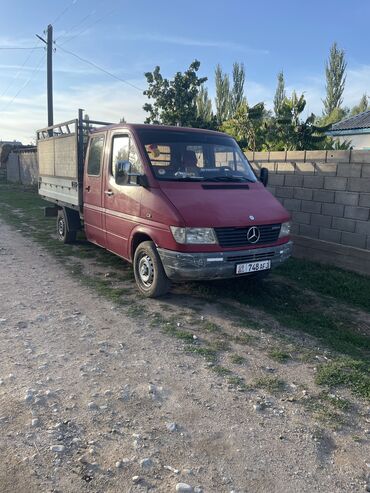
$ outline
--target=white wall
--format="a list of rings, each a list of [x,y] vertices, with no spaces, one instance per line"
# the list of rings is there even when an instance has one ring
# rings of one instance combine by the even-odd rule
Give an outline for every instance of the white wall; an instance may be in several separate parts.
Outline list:
[[[363,149],[370,150],[370,132],[369,134],[365,134],[347,135],[338,137],[339,141],[340,142],[347,141],[351,141],[351,145],[353,149],[359,150]]]

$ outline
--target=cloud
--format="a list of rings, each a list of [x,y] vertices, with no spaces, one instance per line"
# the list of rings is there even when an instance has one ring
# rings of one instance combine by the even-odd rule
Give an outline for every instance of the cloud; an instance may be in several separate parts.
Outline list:
[[[78,108],[82,106],[91,119],[96,119],[104,121],[118,122],[124,116],[127,122],[139,123],[144,121],[145,113],[142,108],[146,98],[139,92],[119,82],[73,86],[61,91],[54,91],[54,122],[59,123],[76,118]],[[47,126],[46,97],[45,93],[38,91],[30,97],[23,97],[17,98],[8,110],[0,114],[0,140],[8,140],[19,139],[25,144],[29,143],[35,136],[36,130]],[[131,81],[138,84],[142,81]]]
[[[184,46],[193,46],[209,48],[218,48],[238,51],[249,52],[266,55],[270,53],[268,50],[250,47],[250,46],[229,41],[198,39],[179,36],[168,36],[160,34],[155,34],[145,33],[147,34],[127,35],[121,36],[121,39],[124,39],[128,41],[151,41],[161,43],[172,44]]]
[[[370,98],[370,65],[361,65],[354,69],[349,69],[347,72],[347,76],[345,89],[344,94],[344,101],[345,105],[352,106],[358,104],[361,97],[365,92]]]

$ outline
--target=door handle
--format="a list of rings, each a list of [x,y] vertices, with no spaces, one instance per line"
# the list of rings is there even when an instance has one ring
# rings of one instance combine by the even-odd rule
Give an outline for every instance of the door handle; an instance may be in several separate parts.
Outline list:
[[[107,190],[103,192],[105,193],[104,194],[108,196],[112,196],[114,194],[111,190]]]
[[[90,191],[90,187],[91,189],[90,185],[86,186],[85,189],[86,191]]]

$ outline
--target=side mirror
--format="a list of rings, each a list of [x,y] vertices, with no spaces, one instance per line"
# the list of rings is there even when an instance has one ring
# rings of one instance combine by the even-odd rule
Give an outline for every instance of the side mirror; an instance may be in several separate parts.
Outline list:
[[[121,177],[126,175],[130,172],[131,166],[131,165],[130,161],[124,160],[120,161],[117,161],[116,164],[116,168],[115,173],[116,177]]]
[[[265,187],[267,186],[268,182],[268,176],[269,172],[267,168],[261,168],[260,173],[260,180]]]
[[[119,185],[124,185],[131,184],[136,182],[139,185],[145,188],[149,188],[149,182],[146,175],[143,175],[139,173],[132,172],[132,166],[131,161],[123,160],[116,163],[115,175],[116,183]]]
[[[146,175],[138,175],[137,178],[137,184],[145,188],[149,188],[149,181]]]

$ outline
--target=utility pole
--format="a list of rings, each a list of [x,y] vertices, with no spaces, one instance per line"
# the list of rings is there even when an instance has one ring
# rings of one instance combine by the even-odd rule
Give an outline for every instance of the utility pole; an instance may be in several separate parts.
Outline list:
[[[47,28],[47,41],[40,36],[36,34],[37,37],[47,45],[47,97],[48,119],[48,126],[53,126],[54,119],[53,118],[53,89],[52,66],[53,44],[53,28],[50,23]]]

